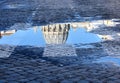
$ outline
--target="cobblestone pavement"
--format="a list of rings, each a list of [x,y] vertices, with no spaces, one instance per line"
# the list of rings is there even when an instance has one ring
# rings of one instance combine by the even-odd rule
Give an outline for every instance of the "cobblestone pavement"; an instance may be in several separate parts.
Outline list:
[[[112,55],[107,54],[107,52],[103,49],[105,49],[102,45],[106,46],[110,43],[106,42],[102,42],[104,43],[99,44],[101,43],[92,44],[90,44],[94,46],[94,48],[75,48],[77,56],[61,56],[63,57],[57,56],[46,56],[44,55],[45,49],[41,47],[22,46],[17,46],[8,58],[5,57],[7,56],[0,58],[0,83],[47,83],[72,83],[119,83],[120,81],[120,74],[119,76],[120,71],[120,67],[115,65],[116,64],[108,63],[92,63],[92,62],[101,57],[110,56],[114,56]],[[8,47],[2,45],[0,49],[2,49],[0,51],[7,51],[4,49],[7,49],[8,51]],[[117,49],[114,46],[111,50],[114,55],[117,54],[113,49]],[[117,42],[112,41],[113,45],[116,45],[120,43],[116,41]],[[9,49],[9,52],[12,52],[10,51],[13,47],[14,49],[14,46],[10,46]],[[120,48],[118,46],[117,50],[119,53]],[[120,55],[115,55],[118,56]]]
[[[113,63],[92,63],[102,57],[110,56],[119,57],[120,55],[120,46],[119,39],[120,41],[119,25],[115,26],[117,27],[109,27],[111,28],[106,27],[93,30],[91,32],[99,34],[102,34],[111,35],[114,39],[115,40],[105,41],[97,43],[82,45],[85,46],[90,45],[93,47],[87,48],[79,48],[80,46],[79,45],[75,45],[75,47],[68,47],[69,50],[66,50],[66,48],[59,47],[55,47],[51,48],[56,50],[51,51],[51,49],[49,49],[49,46],[45,48],[40,47],[24,46],[18,46],[0,45],[0,83],[120,83],[120,67]],[[89,0],[85,1],[81,0],[59,0],[61,1],[55,0],[22,0],[24,1],[18,0],[1,0],[0,3],[0,30],[10,29],[10,27],[14,25],[16,23],[20,23],[27,24],[27,22],[29,26],[36,25],[41,25],[46,23],[63,22],[68,21],[72,21],[76,20],[77,22],[77,17],[86,16],[84,17],[91,16],[101,16],[107,18],[119,18],[120,16],[119,12],[120,7],[119,0],[117,0],[113,2],[113,0]],[[53,52],[56,56],[51,55]],[[50,50],[50,55],[47,50]],[[14,29],[17,29],[18,27],[14,27]],[[56,55],[62,55],[62,57],[58,56]],[[59,49],[61,53],[56,53],[59,52]]]

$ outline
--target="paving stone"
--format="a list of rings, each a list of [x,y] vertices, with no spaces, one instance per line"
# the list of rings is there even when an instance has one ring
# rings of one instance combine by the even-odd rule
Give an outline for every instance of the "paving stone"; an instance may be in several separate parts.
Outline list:
[[[49,80],[45,79],[40,81],[43,83],[51,83]]]
[[[32,80],[34,81],[30,81],[27,83],[41,83],[38,81]]]
[[[75,48],[71,47],[73,46],[67,45],[56,45],[58,46],[54,45],[47,45],[45,48],[43,56],[46,57],[51,57],[49,56],[53,57],[57,57],[60,56],[58,57],[67,56],[77,56],[76,51],[75,53]],[[68,49],[69,49],[69,50],[68,51]],[[62,54],[62,55],[61,56],[61,54]]]
[[[107,83],[115,83],[115,81],[107,81]]]
[[[15,77],[12,77],[8,76],[10,77],[6,78],[7,81],[13,81],[17,80],[17,77],[13,78]]]
[[[89,81],[85,80],[79,80],[78,83],[91,83]]]
[[[19,82],[28,82],[30,80],[26,79],[20,79]]]
[[[20,83],[17,81],[8,81],[8,83]]]
[[[0,80],[0,83],[5,83],[7,81],[5,80]]]
[[[68,80],[65,80],[61,81],[61,83],[74,83],[72,81]]]

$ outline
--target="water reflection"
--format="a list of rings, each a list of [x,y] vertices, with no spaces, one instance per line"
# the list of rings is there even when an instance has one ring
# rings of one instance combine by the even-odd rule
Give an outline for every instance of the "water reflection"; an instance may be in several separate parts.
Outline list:
[[[117,22],[112,21],[114,20],[94,20],[92,21],[78,22],[71,23],[71,25],[74,29],[81,28],[81,27],[86,29],[88,31],[94,30],[94,29],[102,27],[111,27],[116,25],[117,24],[119,23]]]
[[[15,30],[9,30],[7,31],[0,31],[0,38],[2,38],[2,36],[9,36],[15,33],[17,31]]]
[[[18,45],[24,45],[45,46],[45,44],[71,44],[88,43],[92,43],[101,41],[101,39],[106,40],[111,39],[109,40],[114,39],[110,36],[112,35],[102,35],[90,33],[88,32],[94,30],[98,28],[105,27],[109,27],[114,26],[119,23],[113,20],[94,20],[92,21],[75,22],[65,23],[61,23],[51,24],[42,26],[36,25],[38,26],[31,26],[33,27],[26,29],[28,30],[21,30],[15,31],[17,30],[5,31],[1,31],[0,34],[1,39],[0,40],[0,44]],[[18,28],[23,25],[23,23],[17,23],[14,25],[10,27],[12,28]],[[24,24],[25,28],[26,27],[30,27],[29,24]],[[9,35],[10,36],[5,36],[5,35]]]
[[[52,25],[42,26],[42,30],[44,37],[45,40],[47,44],[65,44],[66,40],[67,40],[70,28],[70,25],[68,24],[62,24],[64,25],[57,24],[53,25],[55,24]]]

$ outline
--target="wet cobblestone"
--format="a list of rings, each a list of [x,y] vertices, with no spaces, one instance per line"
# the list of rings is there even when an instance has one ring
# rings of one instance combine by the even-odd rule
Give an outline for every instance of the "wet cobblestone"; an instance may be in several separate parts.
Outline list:
[[[120,68],[116,66],[108,64],[104,65],[102,64],[88,63],[82,63],[76,64],[78,63],[70,64],[69,64],[65,66],[64,65],[62,66],[61,67],[52,63],[51,64],[51,60],[46,60],[42,62],[41,60],[43,60],[42,57],[38,58],[33,58],[29,59],[30,56],[25,55],[22,57],[18,57],[21,56],[22,51],[19,50],[19,54],[19,55],[17,54],[17,57],[15,54],[11,55],[12,56],[8,58],[3,60],[4,59],[1,59],[0,64],[1,64],[0,71],[0,77],[1,83],[6,81],[9,83],[26,82],[31,83],[29,82],[33,83],[33,82],[37,83],[41,82],[45,83],[46,82],[51,83],[55,82],[54,83],[60,82],[61,83],[71,83],[69,82],[73,83],[75,82],[80,83],[84,82],[85,83],[98,83],[111,82],[111,80],[117,83],[119,81],[119,77],[120,78],[118,73],[120,73]],[[59,58],[61,60],[56,64],[61,64],[61,62],[59,62],[64,60]],[[86,57],[90,57],[87,55],[86,53]],[[73,59],[69,57],[68,59]],[[8,66],[10,65],[15,65],[13,66]],[[28,47],[29,51],[31,50]],[[41,48],[41,52],[43,52],[42,50]],[[25,49],[26,47],[22,48]],[[95,53],[95,52],[96,51],[92,52]],[[40,55],[39,53],[38,57]],[[94,57],[93,61],[95,59]],[[19,48],[18,46],[17,49]],[[17,58],[17,63],[16,61]],[[11,63],[8,62],[10,61]],[[14,53],[16,53],[15,51]],[[96,56],[98,56],[97,54]],[[99,57],[101,57],[100,55]],[[82,56],[81,59],[82,60]],[[84,55],[85,57],[85,54]],[[13,57],[15,58],[12,58]],[[83,61],[84,62],[84,59]]]
[[[91,32],[99,34],[105,34],[110,35],[115,38],[114,39],[114,40],[99,42],[101,43],[86,44],[91,46],[92,44],[93,48],[74,48],[70,46],[66,48],[58,47],[49,48],[26,46],[18,46],[0,45],[0,83],[120,83],[120,67],[115,65],[116,64],[108,63],[94,63],[92,62],[102,57],[109,56],[114,56],[118,57],[120,56],[119,29],[119,25],[115,26],[117,27],[105,27],[92,30]],[[87,0],[89,4],[86,3],[86,1],[80,0],[59,0],[61,1],[55,0],[28,0],[23,0],[25,1],[17,0],[4,0],[0,1],[0,30],[14,29],[19,30],[25,29],[31,27],[31,25],[40,25],[48,23],[62,22],[69,21],[74,21],[81,20],[74,15],[76,14],[81,17],[82,16],[93,16],[91,17],[101,16],[111,18],[116,17],[120,17],[119,10],[119,0],[117,0],[113,2],[113,0],[109,0],[104,1],[104,0],[99,1],[99,5],[95,3],[99,0]],[[62,54],[62,57],[56,57],[61,54]],[[103,2],[108,2],[110,3],[105,3]],[[117,29],[115,28],[118,27]]]

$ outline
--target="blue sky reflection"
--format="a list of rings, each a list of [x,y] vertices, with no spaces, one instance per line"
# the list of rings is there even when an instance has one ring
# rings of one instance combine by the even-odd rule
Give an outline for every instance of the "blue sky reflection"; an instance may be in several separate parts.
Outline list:
[[[16,45],[24,45],[39,46],[45,46],[46,42],[45,43],[45,39],[42,32],[41,28],[37,29],[37,31],[34,30],[34,28],[29,28],[31,29],[23,30],[19,30],[13,34],[5,36],[3,36],[0,40],[0,44]],[[70,28],[68,35],[68,37],[66,41],[66,44],[77,44],[84,43],[82,44],[88,43],[92,43],[101,41],[101,40],[97,35],[92,33],[88,33],[84,28],[78,28],[76,29]]]

